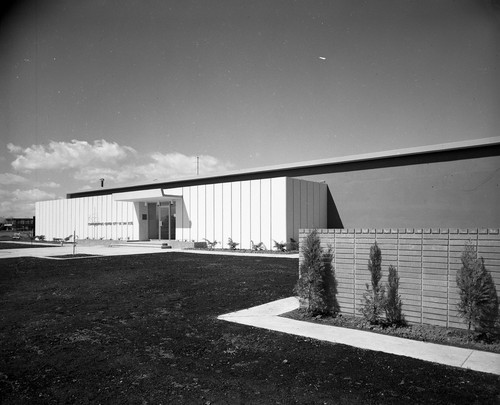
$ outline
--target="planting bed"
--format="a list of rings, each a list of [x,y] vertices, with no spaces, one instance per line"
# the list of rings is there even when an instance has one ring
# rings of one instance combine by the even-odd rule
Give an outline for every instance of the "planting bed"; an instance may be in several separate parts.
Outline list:
[[[54,261],[32,258],[4,259],[0,261],[0,404],[100,403],[155,404],[257,404],[280,403],[320,404],[384,403],[498,403],[500,399],[500,377],[492,375],[283,334],[217,320],[218,315],[265,303],[290,296],[297,274],[298,260],[274,258],[170,253],[160,254],[91,258],[69,261]]]
[[[217,252],[237,254],[238,253],[252,253],[257,255],[258,254],[270,254],[283,255],[298,254],[299,252],[298,250],[292,251],[268,250],[264,249],[260,250],[248,249],[216,249],[218,248],[212,249],[204,248],[202,249],[198,248],[195,250],[203,250]],[[191,249],[186,249],[189,250]]]
[[[432,325],[414,324],[398,327],[379,325],[372,325],[362,317],[358,317],[346,315],[340,315],[336,317],[327,317],[318,316],[312,317],[302,310],[297,310],[281,315],[284,317],[299,320],[318,323],[335,326],[362,330],[410,339],[479,350],[500,353],[500,335],[487,334],[454,328],[448,328]]]

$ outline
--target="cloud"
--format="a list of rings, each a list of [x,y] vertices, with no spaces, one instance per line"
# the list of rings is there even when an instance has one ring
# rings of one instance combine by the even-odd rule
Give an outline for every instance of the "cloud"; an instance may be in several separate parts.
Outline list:
[[[13,215],[33,215],[33,202],[55,199],[61,197],[60,193],[54,194],[54,190],[63,186],[65,192],[89,190],[100,188],[100,179],[105,178],[105,187],[109,188],[135,184],[143,184],[161,182],[188,177],[196,177],[197,159],[195,155],[187,155],[177,152],[168,153],[154,152],[147,154],[142,154],[130,147],[103,140],[97,140],[92,142],[73,140],[69,142],[51,142],[47,144],[35,145],[25,148],[10,143],[6,146],[15,159],[10,163],[15,170],[26,173],[25,177],[17,174],[5,173],[0,175],[0,184],[9,185],[13,188],[1,198],[3,202],[0,213],[9,212]],[[228,171],[234,168],[232,164],[209,155],[200,155],[199,160],[199,173],[204,176]],[[37,173],[36,179],[43,177],[45,181],[37,181],[28,174],[33,171]],[[41,175],[42,170],[47,173]]]
[[[20,190],[18,189],[12,192],[13,200],[24,201],[33,201],[33,202],[45,200],[51,200],[56,198],[56,195],[53,193],[49,193],[45,191],[36,188],[32,189],[26,190]]]
[[[50,181],[52,182],[48,182],[37,184],[38,187],[51,188],[57,188],[61,187],[61,185],[57,183]]]
[[[35,201],[52,200],[58,197],[55,194],[46,192],[37,188],[32,189],[23,190],[17,189],[13,191],[0,190],[0,197],[3,197],[0,201],[0,212],[2,217],[32,217],[35,213]]]
[[[100,178],[119,184],[137,182],[146,183],[144,182],[165,181],[190,176],[196,176],[196,156],[190,156],[179,153],[170,153],[164,154],[156,152],[141,159],[148,163],[134,162],[123,165],[118,168],[99,166],[81,168],[75,175],[76,179],[84,181],[90,181],[97,184]],[[208,175],[228,171],[234,166],[229,163],[225,163],[214,157],[209,155],[201,155],[199,161],[201,175]]]
[[[34,145],[24,149],[19,146],[9,143],[7,147],[10,153],[16,156],[15,160],[11,163],[12,167],[16,170],[27,172],[34,170],[46,170],[57,169],[61,170],[70,169],[74,169],[90,165],[102,164],[109,165],[116,165],[136,153],[133,148],[125,146],[121,146],[114,142],[108,142],[105,140],[95,140],[92,145],[86,141],[73,140],[70,142],[59,142],[51,141],[48,146],[42,145]]]
[[[0,173],[0,184],[3,185],[7,185],[18,184],[27,183],[28,181],[29,180],[24,177],[16,174],[10,173]]]
[[[197,163],[196,156],[189,156],[179,153],[169,153],[165,154],[159,153],[153,153],[151,156],[152,162],[148,164],[137,167],[137,171],[144,177],[154,178],[160,180],[166,180],[196,175],[196,167]],[[231,164],[222,162],[218,159],[209,155],[199,156],[199,170],[201,175],[208,175],[227,171],[233,168]]]

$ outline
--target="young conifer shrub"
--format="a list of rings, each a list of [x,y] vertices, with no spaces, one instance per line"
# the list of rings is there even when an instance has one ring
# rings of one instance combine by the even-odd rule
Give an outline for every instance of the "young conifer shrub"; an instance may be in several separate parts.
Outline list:
[[[402,303],[401,298],[399,294],[399,276],[396,267],[390,264],[389,269],[387,289],[387,295],[385,300],[384,307],[386,315],[386,319],[389,324],[394,325],[403,325],[405,322],[404,317],[402,313]]]
[[[340,310],[336,298],[337,288],[332,264],[333,253],[330,247],[325,253],[320,245],[320,240],[315,230],[308,235],[303,248],[303,260],[299,268],[299,278],[295,286],[294,291],[298,295],[301,302],[301,306],[307,312],[312,315],[334,315]]]
[[[467,243],[465,246],[461,256],[462,266],[458,271],[456,277],[460,300],[457,305],[457,309],[460,315],[468,326],[469,331],[473,326],[475,330],[479,329],[489,331],[495,328],[495,323],[498,317],[498,298],[495,286],[490,273],[485,268],[483,257],[478,258],[476,250],[471,243]]]
[[[382,262],[382,256],[381,251],[376,242],[370,247],[370,257],[368,266],[371,276],[371,284],[366,283],[366,290],[363,295],[363,305],[359,310],[368,321],[373,324],[377,324],[380,320],[380,317],[384,309],[385,293],[385,288],[380,283],[382,276],[381,264]]]

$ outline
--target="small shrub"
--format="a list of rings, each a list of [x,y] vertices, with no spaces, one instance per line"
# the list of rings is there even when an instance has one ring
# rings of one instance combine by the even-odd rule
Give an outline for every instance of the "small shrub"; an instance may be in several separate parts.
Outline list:
[[[379,323],[381,314],[384,309],[385,293],[385,289],[380,283],[382,275],[381,268],[382,258],[381,251],[376,242],[370,247],[370,257],[368,267],[371,274],[371,285],[367,283],[366,286],[366,290],[363,295],[363,306],[358,310],[362,313],[366,320],[373,324]]]
[[[229,238],[228,241],[228,245],[231,250],[236,250],[236,246],[237,246],[240,244],[235,242],[231,239],[233,238]]]
[[[301,302],[301,307],[305,309],[310,315],[336,315],[339,311],[339,306],[336,299],[337,287],[334,271],[332,264],[333,253],[330,247],[325,253],[321,248],[319,238],[314,230],[307,237],[303,251],[303,260],[299,269],[299,278],[294,288],[294,292],[298,295]]]
[[[286,249],[286,243],[280,242],[278,242],[274,240],[273,239],[274,243],[274,247],[279,251],[285,251]]]
[[[394,325],[404,325],[405,323],[404,317],[402,313],[402,302],[399,293],[399,276],[396,267],[390,264],[389,269],[387,291],[387,295],[385,300],[384,307],[386,315],[386,319],[389,324]]]
[[[203,239],[206,241],[208,249],[211,250],[213,250],[217,244],[218,242],[214,240],[215,241],[211,241],[205,238]]]
[[[291,251],[295,251],[299,249],[299,243],[292,238],[290,238],[290,242],[286,244],[286,250]]]
[[[259,242],[258,244],[254,244],[254,243],[251,239],[251,242],[252,250],[257,251],[261,250],[265,250],[265,246],[263,242]]]
[[[467,243],[465,246],[461,256],[462,266],[458,271],[456,277],[460,300],[457,305],[458,312],[470,330],[472,326],[476,329],[482,329],[486,331],[490,331],[495,329],[495,324],[498,318],[498,298],[495,286],[490,273],[485,268],[483,257],[478,258],[476,250],[471,243]]]

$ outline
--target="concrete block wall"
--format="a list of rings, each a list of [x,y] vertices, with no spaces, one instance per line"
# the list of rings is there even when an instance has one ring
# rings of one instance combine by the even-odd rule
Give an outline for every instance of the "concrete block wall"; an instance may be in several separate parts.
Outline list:
[[[382,252],[383,283],[387,282],[388,268],[392,263],[398,270],[400,281],[399,292],[403,302],[403,312],[408,322],[462,328],[466,327],[456,311],[456,305],[459,299],[456,283],[456,273],[461,267],[461,256],[466,242],[470,241],[476,248],[479,256],[483,257],[486,269],[490,272],[500,296],[500,229],[470,229],[439,229],[317,229],[324,250],[330,245],[335,249],[333,263],[338,283],[338,300],[342,313],[360,316],[359,309],[362,304],[362,296],[370,279],[368,265],[370,248],[376,241]],[[301,229],[299,235],[301,251],[305,240],[311,229]]]

